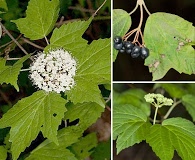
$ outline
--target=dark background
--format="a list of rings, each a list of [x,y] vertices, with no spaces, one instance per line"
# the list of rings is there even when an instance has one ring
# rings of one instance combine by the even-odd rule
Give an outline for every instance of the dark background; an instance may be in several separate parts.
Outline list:
[[[119,53],[116,60],[113,65],[113,79],[114,81],[141,80],[146,80],[144,81],[152,80],[152,75],[149,71],[148,67],[144,65],[144,61],[140,59],[133,59],[128,55]],[[160,12],[165,12],[178,15],[188,21],[193,23],[194,26],[195,24],[195,0],[145,0],[145,3],[148,9],[151,13]],[[172,69],[167,72],[167,73],[163,79],[160,79],[165,81],[168,80],[176,80],[174,81],[181,80],[195,80],[195,75],[179,74],[176,70]],[[116,9],[123,9],[127,11],[128,13],[132,11],[134,8],[136,4],[137,0],[113,0],[113,8]],[[140,15],[139,8],[137,11],[132,14],[132,24],[131,29],[133,29],[137,27],[139,23]],[[144,22],[142,26],[142,31],[143,31],[148,14],[144,11]]]

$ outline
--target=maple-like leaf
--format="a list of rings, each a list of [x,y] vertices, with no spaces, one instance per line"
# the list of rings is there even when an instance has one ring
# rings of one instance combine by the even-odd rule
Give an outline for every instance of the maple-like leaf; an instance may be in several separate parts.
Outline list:
[[[65,106],[66,100],[61,98],[60,94],[55,93],[51,92],[52,93],[47,93],[43,91],[37,91],[32,95],[19,101],[5,114],[4,114],[2,119],[0,119],[0,128],[11,127],[10,134],[10,139],[9,139],[12,143],[11,149],[12,153],[13,159],[16,160],[22,151],[31,144],[31,143],[36,137],[41,130],[43,135],[52,141],[58,144],[57,135],[57,131],[59,124],[60,124],[66,110]]]
[[[153,150],[156,154],[161,160],[172,160],[174,154],[174,150],[176,150],[178,154],[182,159],[183,160],[194,160],[195,154],[194,149],[195,151],[195,145],[194,147],[195,141],[195,125],[191,122],[188,120],[181,118],[169,118],[171,119],[164,120],[162,124],[162,125],[157,124],[152,126],[150,129],[150,131],[147,135],[146,140],[152,148]]]
[[[43,38],[47,36],[52,30],[57,20],[59,11],[59,0],[30,0],[26,11],[26,16],[25,18],[21,18],[17,20],[12,20],[12,22],[16,23],[17,26],[21,33],[25,34],[24,35],[32,40],[42,39]]]
[[[146,25],[144,31],[144,39],[146,47],[150,50],[150,56],[145,60],[145,65],[149,67],[149,71],[152,72],[153,80],[157,80],[163,78],[166,73],[172,68],[181,73],[191,74],[195,74],[195,51],[191,44],[195,44],[195,28],[191,23],[176,15],[171,14],[167,13],[155,13],[151,14],[147,20]]]

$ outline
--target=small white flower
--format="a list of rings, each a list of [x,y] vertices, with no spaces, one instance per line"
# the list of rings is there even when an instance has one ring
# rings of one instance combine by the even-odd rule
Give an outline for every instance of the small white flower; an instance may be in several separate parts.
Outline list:
[[[64,92],[71,89],[75,84],[74,78],[76,71],[76,65],[77,65],[76,61],[71,55],[68,51],[61,49],[56,49],[58,50],[54,50],[47,52],[49,53],[40,52],[36,57],[30,68],[30,72],[31,74],[29,76],[33,83],[35,85],[40,89],[44,90],[48,92],[53,91],[58,92],[56,93]]]

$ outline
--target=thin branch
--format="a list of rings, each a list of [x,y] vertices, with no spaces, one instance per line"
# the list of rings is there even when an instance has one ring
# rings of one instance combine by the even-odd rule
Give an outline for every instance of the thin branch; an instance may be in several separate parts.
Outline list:
[[[44,36],[45,40],[47,44],[48,46],[49,44],[49,42],[46,36]]]
[[[107,0],[104,0],[104,1],[101,5],[95,12],[92,16],[95,17],[96,14],[97,16],[97,12],[103,7]]]
[[[39,49],[43,50],[45,48],[43,47],[42,47],[32,42],[27,39],[22,37],[21,39],[25,42]]]
[[[167,119],[170,114],[175,107],[182,102],[182,100],[178,100],[180,101],[175,102],[169,109],[165,116],[164,115],[163,119]]]
[[[27,68],[29,69],[23,69],[19,70],[22,72],[23,71],[29,71],[31,69]]]
[[[20,58],[6,58],[6,60],[18,60],[22,58]]]
[[[81,7],[77,7],[71,6],[67,8],[73,10],[78,10],[82,12],[86,12],[93,13],[96,11],[92,9],[86,9]]]
[[[0,21],[0,25],[1,25],[3,29],[7,34],[13,41],[14,42],[15,42],[18,47],[27,55],[29,54],[27,52],[17,41],[9,32]]]

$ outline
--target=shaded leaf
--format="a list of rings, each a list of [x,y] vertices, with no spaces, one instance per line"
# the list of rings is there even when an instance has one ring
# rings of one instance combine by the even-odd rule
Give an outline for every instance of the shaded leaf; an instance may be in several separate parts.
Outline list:
[[[90,156],[96,146],[98,142],[97,143],[97,138],[96,133],[93,133],[89,134],[86,136],[79,139],[79,141],[74,144],[70,147],[72,152],[74,153],[77,158],[77,159],[82,160]]]
[[[169,83],[163,83],[165,84],[160,84],[161,87],[165,89],[165,91],[167,91],[171,97],[177,98],[181,98],[185,93],[186,95],[186,91],[185,88],[184,88],[178,84],[169,84],[171,83],[167,84]]]
[[[113,105],[117,105],[130,104],[140,109],[148,116],[150,115],[150,104],[145,101],[144,97],[146,94],[146,92],[140,89],[130,89],[121,93],[116,93],[118,92],[113,91]]]
[[[12,66],[6,66],[5,63],[6,65],[6,60],[4,58],[0,58],[0,84],[6,83],[9,84],[9,83],[14,86],[17,91],[19,91],[19,88],[17,84],[18,76],[23,65],[23,62],[27,60],[31,55],[30,53],[29,55],[27,55],[23,57],[19,60]]]
[[[2,119],[0,119],[0,128],[11,127],[10,134],[10,139],[9,139],[12,143],[11,149],[13,158],[14,160],[17,159],[20,154],[25,148],[29,146],[31,142],[35,139],[39,132],[42,131],[43,135],[53,141],[58,145],[57,136],[57,131],[59,124],[60,124],[66,110],[65,105],[66,101],[59,94],[51,92],[52,93],[47,93],[43,91],[37,91],[32,95],[19,101],[5,114],[4,114]]]
[[[26,11],[26,16],[25,18],[21,18],[17,20],[12,20],[12,22],[16,23],[17,26],[21,33],[22,33],[26,36],[25,37],[32,39],[30,40],[33,40],[41,39],[47,36],[52,30],[57,20],[59,11],[59,0],[41,0],[43,1],[35,0],[30,0]]]
[[[0,0],[0,8],[2,8],[7,11],[8,10],[6,0]]]
[[[102,106],[104,106],[104,104],[100,91],[98,87],[99,84],[106,84],[110,83],[110,71],[111,67],[110,60],[110,39],[101,39],[93,41],[89,46],[88,45],[85,49],[85,53],[81,53],[75,52],[73,55],[76,59],[78,63],[77,67],[77,71],[75,77],[76,85],[69,91],[67,91],[68,99],[72,101],[73,103],[94,102],[98,103]]]
[[[113,12],[113,37],[118,36],[124,36],[130,28],[131,26],[131,18],[129,14],[124,10],[120,9],[114,9]],[[113,60],[114,62],[117,56],[118,52],[118,51],[113,48]]]
[[[193,95],[187,94],[182,97],[182,102],[183,104],[186,108],[188,112],[191,116],[194,122],[195,120],[195,96]]]
[[[82,131],[77,129],[79,127],[74,126],[73,127],[69,127],[62,129],[59,131],[58,132],[58,136],[57,136],[59,143],[59,145],[57,145],[49,140],[46,140],[42,143],[35,149],[31,152],[30,156],[25,159],[28,160],[63,160],[77,160],[77,159],[73,153],[68,149],[73,143],[78,142],[78,138],[82,136]]]
[[[93,159],[94,160],[109,160],[111,156],[111,140],[106,141],[108,142],[100,142],[96,148],[95,149],[91,156]]]
[[[124,104],[126,105],[114,105],[113,114],[113,138],[118,140],[116,142],[117,154],[122,150],[133,145],[137,143],[139,143],[143,140],[145,140],[145,138],[149,131],[151,125],[148,121],[147,123],[147,115],[141,110],[129,104]]]
[[[150,56],[145,60],[145,65],[149,67],[149,71],[152,72],[153,80],[162,79],[169,69],[173,68],[180,73],[195,74],[195,51],[193,47],[192,48],[192,43],[195,43],[195,28],[191,23],[176,15],[171,14],[167,13],[155,13],[151,14],[147,20],[144,32],[144,38],[146,46],[150,51]]]
[[[183,160],[193,160],[195,156],[195,151],[194,153],[195,148],[194,143],[195,145],[195,127],[193,123],[185,119],[181,118],[169,118],[171,119],[164,120],[162,124],[163,125],[153,125],[150,130],[152,130],[147,135],[146,140],[152,148],[153,150],[156,154],[161,160],[172,160],[174,154],[174,150],[176,150],[178,154],[182,159]]]

